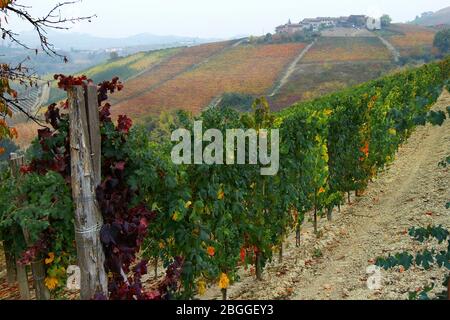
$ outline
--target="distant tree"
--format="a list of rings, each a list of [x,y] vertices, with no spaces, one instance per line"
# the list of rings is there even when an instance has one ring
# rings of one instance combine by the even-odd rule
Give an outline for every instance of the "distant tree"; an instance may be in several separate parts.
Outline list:
[[[252,35],[252,37],[251,35],[248,39],[248,42],[251,44],[256,44],[258,41],[258,37],[256,37]]]
[[[271,33],[267,33],[264,38],[264,42],[268,43],[272,41],[272,35]]]
[[[119,55],[117,51],[112,51],[110,54],[110,60],[115,60],[119,59]]]
[[[177,129],[186,125],[186,119],[188,122],[191,116],[188,112],[181,110],[174,110],[172,111],[164,111],[157,115],[150,115],[144,119],[143,124],[149,133],[151,141],[160,144],[164,144],[171,140],[170,139],[172,132]]]
[[[450,49],[450,29],[445,29],[436,33],[434,40],[434,47],[438,48],[441,54],[445,54],[449,53]]]
[[[391,25],[392,19],[389,15],[385,14],[380,18],[381,22],[381,26],[383,27],[387,27]]]
[[[248,94],[238,93],[224,93],[222,96],[221,100],[217,107],[220,108],[231,108],[241,112],[246,112],[251,111],[251,107],[253,103],[255,98],[252,96]]]

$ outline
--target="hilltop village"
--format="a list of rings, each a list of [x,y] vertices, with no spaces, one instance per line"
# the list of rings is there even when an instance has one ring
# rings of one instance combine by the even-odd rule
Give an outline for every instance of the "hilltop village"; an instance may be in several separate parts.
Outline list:
[[[319,31],[324,29],[337,27],[361,29],[366,28],[371,31],[376,30],[381,30],[383,25],[382,20],[384,18],[375,18],[364,15],[351,15],[347,17],[327,17],[307,18],[297,23],[292,23],[290,19],[286,24],[276,27],[276,34],[293,34],[302,31]]]

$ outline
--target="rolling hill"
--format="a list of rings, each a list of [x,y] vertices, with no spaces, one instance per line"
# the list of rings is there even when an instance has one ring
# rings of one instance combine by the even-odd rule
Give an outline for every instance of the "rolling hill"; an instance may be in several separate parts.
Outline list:
[[[189,68],[169,79],[155,83],[151,73],[145,76],[151,79],[148,90],[142,91],[142,85],[137,91],[132,83],[141,81],[140,77],[129,83],[123,94],[118,95],[113,98],[119,103],[113,108],[116,113],[129,113],[139,116],[158,113],[165,110],[184,109],[197,113],[210,104],[215,98],[219,98],[224,92],[236,92],[256,95],[265,95],[272,87],[289,62],[293,60],[302,50],[306,45],[302,43],[292,43],[280,45],[245,45],[233,46],[224,48],[199,65]]]
[[[376,33],[381,36],[391,43],[399,52],[402,57],[423,57],[431,54],[432,52],[434,37],[437,31],[435,29],[417,25],[407,24],[394,24],[381,31]]]
[[[201,45],[143,52],[113,60],[79,72],[98,82],[119,76],[125,84],[124,90],[111,96],[113,115],[126,114],[137,121],[146,122],[146,117],[177,109],[184,109],[197,114],[211,105],[220,105],[223,94],[238,94],[267,97],[273,110],[279,110],[298,101],[307,100],[373,79],[394,71],[402,66],[396,62],[394,51],[401,57],[414,58],[431,53],[435,29],[407,24],[393,24],[387,29],[374,33],[366,32],[358,36],[322,36],[312,43],[293,42],[283,43],[253,43],[248,39],[244,39],[210,43]],[[16,125],[21,133],[21,145],[27,145],[32,137],[31,123]],[[49,102],[59,101],[65,97],[65,93],[52,86]],[[392,45],[387,47],[386,42]]]
[[[60,50],[70,50],[74,49],[81,50],[95,50],[113,48],[135,47],[137,46],[168,45],[172,46],[176,44],[179,46],[183,44],[199,44],[214,41],[216,39],[205,39],[193,37],[171,36],[172,35],[165,36],[155,35],[147,33],[143,33],[127,37],[117,38],[100,37],[87,34],[72,32],[50,31],[47,35],[49,39],[52,39],[52,44]],[[40,42],[33,31],[21,32],[20,38],[23,42],[32,47],[39,47]]]
[[[316,44],[312,47],[301,61],[297,64],[288,81],[276,94],[269,98],[273,108],[277,110],[301,100],[307,100],[312,99],[324,94],[342,89],[349,86],[358,84],[380,76],[395,68],[391,54],[381,41],[376,37],[323,37],[318,40]]]
[[[417,18],[413,21],[410,23],[424,26],[428,26],[449,25],[450,27],[450,7],[447,7],[445,8],[433,13],[433,12],[422,14],[422,16]]]

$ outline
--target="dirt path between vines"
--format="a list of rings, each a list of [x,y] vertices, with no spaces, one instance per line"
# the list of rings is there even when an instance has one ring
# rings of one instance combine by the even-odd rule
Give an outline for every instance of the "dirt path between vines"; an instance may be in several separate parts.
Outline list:
[[[433,127],[419,128],[399,152],[397,159],[389,170],[380,176],[379,180],[371,185],[366,196],[353,206],[348,208],[338,223],[347,226],[348,236],[343,237],[340,244],[324,253],[325,258],[306,273],[308,281],[302,282],[295,292],[294,299],[317,299],[330,298],[335,299],[348,298],[353,299],[394,298],[407,298],[408,291],[414,291],[427,283],[427,278],[435,276],[440,279],[447,274],[444,270],[436,270],[434,275],[423,273],[418,269],[402,276],[398,270],[384,276],[387,285],[390,281],[393,287],[385,286],[384,291],[368,291],[366,269],[376,257],[411,249],[412,242],[405,233],[410,227],[440,224],[450,227],[449,211],[445,209],[445,205],[450,198],[450,171],[438,168],[438,163],[450,154],[450,125],[448,120],[443,128]],[[434,108],[443,110],[450,105],[450,96],[447,91]]]
[[[314,41],[304,48],[291,64],[290,64],[279,82],[275,88],[269,96],[272,97],[276,95],[281,89],[284,85],[285,86],[291,76],[294,72],[296,67],[299,63],[310,50],[314,45],[317,41],[318,40],[314,40]]]
[[[449,210],[445,209],[445,205],[450,199],[450,169],[439,168],[438,163],[450,155],[450,120],[441,127],[419,127],[400,150],[394,163],[371,184],[363,197],[352,199],[353,204],[345,206],[340,213],[335,212],[334,221],[329,223],[325,218],[320,223],[321,237],[317,239],[313,234],[310,221],[305,227],[302,233],[302,248],[295,248],[295,239],[292,235],[286,242],[285,257],[282,263],[277,260],[268,265],[261,282],[256,282],[250,271],[241,271],[241,281],[229,288],[229,298],[234,299],[367,299],[408,299],[408,293],[423,288],[432,278],[437,285],[435,292],[443,291],[441,284],[448,271],[436,267],[431,271],[425,271],[417,267],[402,273],[398,268],[388,272],[382,271],[383,287],[379,291],[368,290],[366,268],[373,263],[375,258],[410,250],[417,251],[424,248],[413,242],[407,235],[408,228],[441,224],[450,229]],[[433,110],[443,110],[450,105],[450,94],[445,90]],[[205,299],[219,298],[216,289],[214,294],[209,294]]]
[[[387,40],[381,36],[377,35],[377,36],[380,40],[388,49],[392,54],[395,62],[399,62],[401,55],[399,51]]]

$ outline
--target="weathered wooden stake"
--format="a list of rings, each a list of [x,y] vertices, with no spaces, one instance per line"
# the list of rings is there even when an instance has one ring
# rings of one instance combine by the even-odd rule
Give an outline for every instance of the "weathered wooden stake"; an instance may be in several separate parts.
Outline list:
[[[448,299],[450,302],[450,279],[449,277],[448,286]]]
[[[327,213],[327,220],[330,222],[332,222],[333,216],[333,210],[334,208],[333,207],[326,209],[328,210]]]
[[[99,126],[98,115],[95,120],[94,109],[98,112],[97,98],[92,107],[93,91],[89,86],[86,95],[81,85],[68,89],[70,133],[72,188],[72,194],[75,205],[75,229],[78,261],[81,272],[81,300],[91,300],[97,293],[107,297],[107,279],[104,266],[105,257],[100,239],[100,230],[103,224],[102,216],[97,203],[95,190],[100,180],[98,164],[95,165],[97,172],[94,172],[94,165],[92,160],[100,156],[100,152],[93,152],[90,146],[100,142],[100,136],[91,136],[91,132],[101,132],[94,127]],[[90,116],[88,121],[88,113]]]
[[[15,261],[16,267],[16,274],[21,300],[30,300],[31,298],[30,290],[28,280],[28,276],[26,266],[21,264],[18,260]],[[15,153],[10,153],[10,167],[12,176],[18,177],[20,172],[20,168],[24,163],[24,158]],[[19,230],[13,230],[13,234],[18,231]],[[16,258],[14,253],[15,260]]]
[[[227,289],[221,289],[222,295],[222,299],[223,301],[227,301]]]
[[[28,277],[27,273],[26,266],[19,263],[19,261],[16,261],[16,272],[18,285],[19,289],[20,297],[21,300],[30,300],[31,298],[30,290],[29,288]]]
[[[256,254],[256,264],[255,268],[256,273],[256,277],[258,281],[262,281],[263,280],[262,277],[262,256],[260,251],[258,249],[258,252]]]
[[[95,188],[101,184],[101,141],[100,124],[98,107],[97,86],[93,85],[89,85],[85,93],[86,105],[86,114],[88,122],[89,138],[90,149],[92,162],[94,184]]]
[[[12,244],[7,242],[8,241],[4,241],[3,244],[5,259],[7,275],[7,284],[11,286],[15,284],[16,280],[16,272],[15,259],[15,255],[13,251]]]
[[[36,292],[36,300],[50,300],[50,293],[48,289],[45,285],[45,280],[46,274],[45,269],[44,262],[42,257],[37,257],[35,261],[32,262],[31,268],[32,270],[34,287]],[[10,154],[10,162],[12,175],[17,178],[19,175],[20,167],[24,165],[25,161],[24,156],[20,156],[14,153]],[[24,236],[25,241],[28,247],[32,246],[33,244],[31,240],[30,235],[27,228],[22,228],[22,232]]]
[[[41,254],[31,263],[31,267],[33,278],[34,287],[36,295],[36,300],[50,300],[51,297],[49,289],[45,285],[46,272],[44,263],[44,259]],[[23,228],[23,232],[25,240],[27,246],[32,246],[33,244],[30,238],[29,231],[25,228]]]
[[[313,220],[314,228],[314,232],[317,237],[318,233],[318,223],[317,210],[317,206],[315,206],[314,209],[314,222]]]
[[[279,247],[279,263],[282,263],[283,261],[283,243],[281,243]]]
[[[296,247],[300,247],[301,245],[301,229],[300,224],[298,224],[296,230]]]

